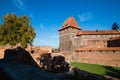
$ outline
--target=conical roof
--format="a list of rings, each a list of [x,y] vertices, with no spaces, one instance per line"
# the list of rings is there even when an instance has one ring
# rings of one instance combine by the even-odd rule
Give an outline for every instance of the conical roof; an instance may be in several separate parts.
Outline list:
[[[80,28],[75,20],[73,16],[72,16],[68,18],[64,21],[64,22],[62,26],[59,30],[61,30],[69,27],[73,27],[77,29],[81,29]]]

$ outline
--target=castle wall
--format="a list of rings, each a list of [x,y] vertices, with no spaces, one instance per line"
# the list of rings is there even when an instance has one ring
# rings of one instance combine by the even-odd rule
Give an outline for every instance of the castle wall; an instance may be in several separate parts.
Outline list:
[[[98,48],[103,48],[108,46],[107,41],[112,37],[119,37],[120,35],[120,34],[115,35],[117,34],[113,35],[109,34],[110,35],[81,35],[76,37],[78,37],[77,40],[74,40],[74,44],[75,48],[84,47]]]
[[[111,51],[113,50],[109,51],[101,50],[103,51],[85,51],[75,52],[75,60],[79,62],[89,63],[96,64],[100,64],[110,66],[119,66],[120,68],[120,51]]]
[[[78,32],[82,32],[81,31],[73,28],[69,28],[59,31],[60,36],[59,39],[60,39],[59,42],[60,40],[59,46],[60,44],[60,52],[65,53],[71,52],[70,53],[77,48],[81,47],[82,48],[102,48],[106,47],[104,48],[108,47],[109,43],[108,45],[108,41],[110,38],[119,37],[120,37],[120,34],[89,34],[77,35]],[[111,45],[116,45],[118,42],[113,41],[115,42]]]
[[[70,36],[72,34],[67,34],[65,35],[61,35],[60,38],[60,51],[63,52],[67,52],[71,50],[71,45],[70,47],[71,44],[69,35]]]
[[[66,59],[66,61],[71,62],[79,62],[83,63],[96,64],[109,66],[113,66],[120,67],[120,51],[107,51],[103,50],[101,51],[83,51],[72,53],[65,53],[61,54],[64,55]]]
[[[73,44],[75,43],[73,43],[74,39],[75,38],[77,33],[79,30],[75,28],[70,27],[68,28],[67,28],[63,30],[59,31],[59,36],[60,34],[59,39],[60,43],[59,41],[60,48],[60,52],[65,53],[69,53],[73,51],[74,49],[73,45],[74,46]]]
[[[67,59],[70,61],[76,61],[88,63],[99,64],[114,66],[120,66],[120,49],[118,49],[118,47],[120,48],[120,39],[116,41],[110,41],[111,37],[112,38],[120,37],[120,32],[117,30],[81,30],[74,19],[72,18],[74,17],[69,17],[71,18],[66,19],[64,23],[60,29],[59,28],[59,33],[60,39],[59,37],[60,45],[60,51],[66,58]],[[84,48],[85,50],[76,52],[74,52],[74,51],[79,48]],[[90,48],[94,49],[92,51]],[[88,49],[89,47],[89,50],[87,50],[85,49]],[[100,49],[101,47],[101,51]],[[114,48],[111,48],[112,47]]]
[[[86,50],[77,52],[72,53],[74,52],[68,52],[62,54],[66,57],[66,60],[70,62],[72,61],[76,61],[85,63],[98,64],[110,66],[119,66],[120,68],[120,50],[116,51],[118,50]],[[66,48],[68,44],[67,45],[67,41],[69,41],[69,39],[71,39],[71,45],[69,42],[69,46],[71,46],[72,50],[73,51],[76,49],[81,48],[102,48],[115,47],[113,46],[108,46],[109,44],[108,45],[108,40],[113,37],[119,37],[120,35],[120,34],[100,34],[102,35],[98,34],[100,35],[93,34],[89,35],[85,34],[87,35],[72,36],[72,40],[71,38],[64,38],[62,37],[60,40],[61,45],[62,43],[61,48],[62,48],[67,50],[70,51],[69,47],[68,49],[66,49]],[[119,43],[115,41],[114,42],[113,44],[111,41],[112,45],[118,45]],[[65,41],[66,39],[66,43]]]

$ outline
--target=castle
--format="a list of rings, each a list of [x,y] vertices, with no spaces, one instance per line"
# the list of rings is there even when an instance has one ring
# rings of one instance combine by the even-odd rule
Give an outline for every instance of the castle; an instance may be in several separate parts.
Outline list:
[[[77,61],[89,63],[101,64],[105,65],[120,66],[120,31],[118,30],[82,30],[78,25],[73,16],[67,18],[64,22],[62,26],[59,30],[59,38],[60,44],[59,42],[60,48],[60,52],[65,55],[70,54],[70,53],[73,54],[74,52],[74,59]]]

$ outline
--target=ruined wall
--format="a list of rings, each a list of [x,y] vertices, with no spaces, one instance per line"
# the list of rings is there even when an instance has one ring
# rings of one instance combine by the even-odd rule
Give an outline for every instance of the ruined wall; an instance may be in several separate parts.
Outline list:
[[[4,50],[12,47],[8,45],[4,46],[0,46],[0,59],[3,59],[4,57]]]
[[[35,59],[40,56],[39,55],[39,54],[47,52],[51,53],[52,49],[51,47],[47,46],[29,46],[25,49],[30,52],[33,50],[34,52],[34,54],[31,54],[33,57]],[[0,46],[0,59],[3,59],[4,57],[4,50],[7,49],[16,48],[18,46],[12,47],[8,45],[4,46]]]
[[[4,49],[0,49],[0,59],[3,59],[4,57]]]
[[[52,52],[52,48],[48,46],[32,46],[31,50],[34,50],[35,53],[46,52],[51,53]]]

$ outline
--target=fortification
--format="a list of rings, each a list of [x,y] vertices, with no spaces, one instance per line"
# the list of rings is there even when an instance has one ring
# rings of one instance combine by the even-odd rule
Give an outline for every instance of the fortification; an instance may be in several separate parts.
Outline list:
[[[117,30],[82,30],[78,25],[73,17],[74,16],[67,18],[60,29],[59,30],[59,35],[60,47],[60,51],[63,55],[72,54],[70,58],[73,60],[71,61],[76,61],[90,63],[99,64],[115,66],[120,66],[120,32]],[[69,57],[67,56],[66,56],[67,58]]]

